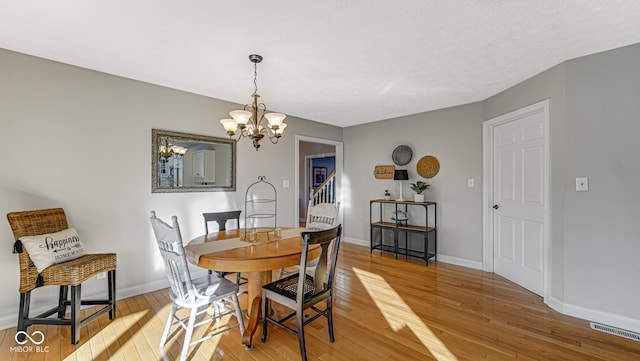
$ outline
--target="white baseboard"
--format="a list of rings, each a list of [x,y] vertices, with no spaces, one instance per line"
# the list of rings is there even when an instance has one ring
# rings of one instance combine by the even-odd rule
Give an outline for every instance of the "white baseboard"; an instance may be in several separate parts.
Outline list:
[[[443,255],[437,255],[437,261],[440,262],[456,265],[474,269],[482,270],[482,262],[475,261],[461,258]]]
[[[121,289],[117,289],[116,294],[116,299],[118,300],[136,296],[142,294],[152,292],[160,289],[169,287],[168,280],[166,279],[145,283],[141,285],[132,286]],[[17,313],[12,314],[0,316],[0,329],[16,328],[17,324]],[[54,301],[54,304],[40,305],[36,306],[32,304],[29,314],[33,316],[37,315],[50,309],[54,306],[56,301]],[[82,295],[82,299],[89,299],[106,298],[106,291],[104,292],[94,292]],[[191,272],[195,276],[204,276],[206,271],[201,272]],[[15,308],[17,312],[19,305],[16,303]]]
[[[343,240],[346,243],[354,244],[367,247],[370,247],[370,243],[368,240],[364,240],[350,237],[343,237],[342,241]]]
[[[7,315],[0,317],[0,329],[4,330],[5,329],[13,328],[15,329],[17,325],[17,321],[18,317],[16,313],[8,315]],[[39,313],[46,311],[46,309],[41,309],[43,310],[38,310]],[[16,307],[16,311],[17,313],[19,307],[17,305]]]
[[[167,279],[160,280],[154,281],[140,285],[132,286],[125,288],[117,290],[116,295],[116,299],[122,299],[136,296],[142,294],[152,292],[164,288],[168,288],[169,284]]]
[[[556,298],[550,296],[547,305],[554,310],[562,314],[566,314],[565,313],[563,309],[564,305],[561,301]]]
[[[550,297],[548,305],[553,309],[562,314],[615,327],[634,332],[640,332],[640,320],[607,312],[592,309],[580,306],[562,302],[556,298]]]
[[[482,262],[474,261],[461,258],[443,255],[437,255],[438,262],[447,263],[475,269],[482,270]],[[347,243],[354,244],[370,248],[370,244],[369,240],[365,240],[351,237],[344,237],[343,241]]]

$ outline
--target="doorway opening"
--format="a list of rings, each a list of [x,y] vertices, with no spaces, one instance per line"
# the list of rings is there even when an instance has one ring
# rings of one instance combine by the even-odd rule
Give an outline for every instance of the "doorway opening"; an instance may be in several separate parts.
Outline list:
[[[295,195],[296,199],[295,224],[303,225],[306,219],[306,211],[310,200],[315,199],[315,202],[334,203],[341,201],[341,184],[343,165],[343,147],[342,142],[319,138],[296,135],[295,173],[297,177]],[[340,213],[337,218],[341,219]]]

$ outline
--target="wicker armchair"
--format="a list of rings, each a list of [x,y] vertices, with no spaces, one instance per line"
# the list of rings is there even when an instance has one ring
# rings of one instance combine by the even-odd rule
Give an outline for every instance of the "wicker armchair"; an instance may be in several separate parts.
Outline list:
[[[29,326],[35,324],[60,325],[69,325],[71,329],[71,344],[77,344],[80,339],[80,327],[106,312],[110,313],[108,318],[113,319],[116,313],[116,254],[112,253],[102,254],[88,254],[72,260],[47,267],[39,273],[26,250],[18,240],[24,236],[33,236],[58,232],[69,227],[64,210],[60,208],[50,209],[8,213],[7,217],[15,238],[14,253],[18,253],[19,257],[20,281],[20,302],[18,318],[17,332],[26,331]],[[29,318],[29,312],[31,291],[39,286],[60,286],[58,305],[47,311],[35,317]],[[92,277],[102,272],[108,272],[108,300],[81,300],[81,284]],[[80,309],[81,305],[106,305],[84,319],[80,319]],[[65,318],[67,306],[70,306],[70,318]],[[67,299],[71,288],[71,298]],[[56,317],[50,318],[54,313]]]

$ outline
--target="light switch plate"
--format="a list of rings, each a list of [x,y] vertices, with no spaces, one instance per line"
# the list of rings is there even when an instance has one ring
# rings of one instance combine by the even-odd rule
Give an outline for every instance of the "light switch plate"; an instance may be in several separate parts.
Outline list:
[[[588,191],[588,177],[577,177],[576,180],[576,191]]]
[[[290,181],[288,180],[283,180],[282,184],[283,188],[289,188],[290,186]]]
[[[472,188],[474,187],[474,178],[469,178],[467,181],[467,187]]]

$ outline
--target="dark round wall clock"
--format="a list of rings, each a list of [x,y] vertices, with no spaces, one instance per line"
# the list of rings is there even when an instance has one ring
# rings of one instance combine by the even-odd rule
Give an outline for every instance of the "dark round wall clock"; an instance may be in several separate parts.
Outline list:
[[[412,157],[412,151],[410,147],[406,145],[401,145],[397,147],[393,151],[392,155],[392,159],[395,164],[399,166],[402,166],[407,164],[411,161]]]

